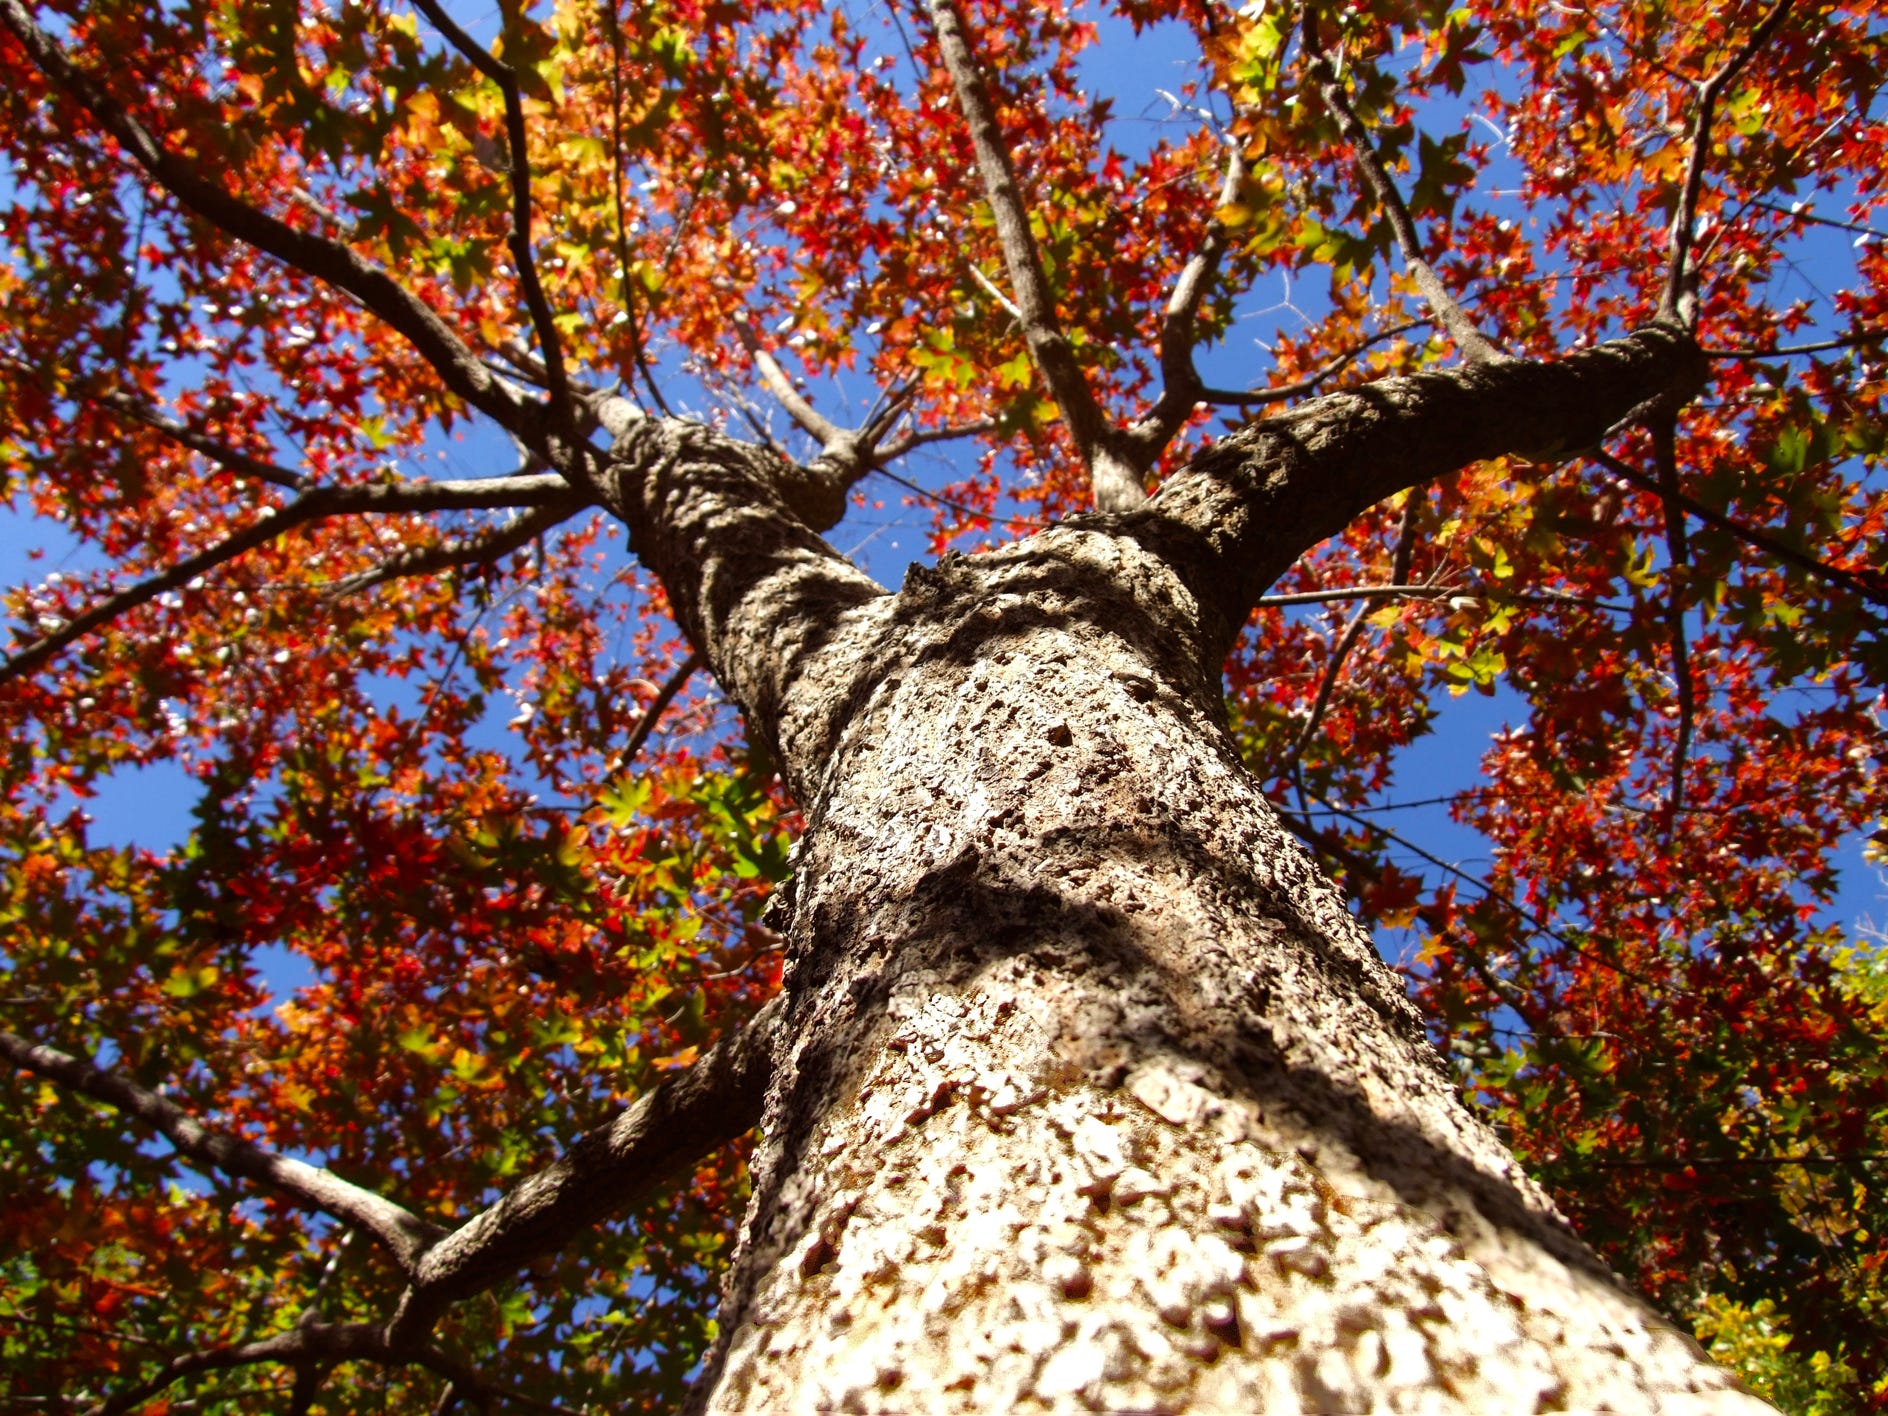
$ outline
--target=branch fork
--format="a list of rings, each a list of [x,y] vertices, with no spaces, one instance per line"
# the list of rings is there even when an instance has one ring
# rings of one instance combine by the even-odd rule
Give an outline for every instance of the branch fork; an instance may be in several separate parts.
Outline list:
[[[1162,389],[1151,408],[1124,427],[1103,409],[1055,313],[1054,299],[996,112],[955,0],[928,0],[932,27],[970,137],[1009,279],[1008,295],[972,262],[969,274],[1017,321],[1031,355],[1085,465],[1099,510],[1130,512],[1147,501],[1147,474],[1198,407],[1214,403],[1259,404],[1279,401],[1310,390],[1354,361],[1354,352],[1288,388],[1238,394],[1206,387],[1193,362],[1199,313],[1232,243],[1232,233],[1216,218],[1176,278],[1162,316],[1159,349]],[[1217,205],[1223,207],[1236,201],[1249,175],[1244,153],[1235,135],[1222,135],[1228,154]],[[1458,340],[1478,357],[1495,356],[1430,273],[1428,279],[1467,331]],[[1391,186],[1389,198],[1401,205]]]
[[[812,527],[818,532],[831,528],[844,512],[844,496],[865,476],[921,444],[941,436],[956,436],[964,430],[922,432],[910,429],[894,438],[893,433],[905,416],[917,392],[914,382],[901,382],[880,396],[858,428],[842,427],[818,411],[802,393],[763,342],[751,322],[740,321],[733,328],[766,390],[799,429],[817,442],[821,450],[806,467],[834,503],[825,524]],[[982,424],[968,431],[981,431]]]
[[[1429,264],[1412,215],[1365,126],[1351,102],[1340,71],[1323,48],[1316,6],[1306,5],[1300,30],[1309,72],[1326,107],[1352,151],[1356,166],[1384,212],[1408,271],[1430,311],[1449,336],[1464,359],[1471,363],[1498,363],[1510,359],[1479,328]]]

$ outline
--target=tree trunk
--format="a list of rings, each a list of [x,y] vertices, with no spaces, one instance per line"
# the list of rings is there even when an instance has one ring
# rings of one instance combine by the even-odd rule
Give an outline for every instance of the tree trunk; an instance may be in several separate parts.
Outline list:
[[[1197,606],[1164,563],[1119,537],[1064,528],[998,553],[915,572],[889,613],[873,683],[829,756],[781,915],[790,943],[786,1035],[796,1040],[771,1094],[748,1226],[726,1296],[724,1344],[701,1399],[710,1411],[1111,1409],[1233,1411],[1765,1410],[1600,1267],[1457,1096],[1398,981],[1258,793],[1222,726],[1218,683],[1201,672]]]
[[[754,1195],[725,1294],[721,1337],[694,1395],[697,1410],[1696,1411],[1768,1410],[1604,1270],[1459,1097],[1395,976],[1263,799],[1224,728],[1218,665],[1257,593],[1298,554],[1383,495],[1505,449],[1583,446],[1647,400],[1685,395],[1702,364],[1687,337],[1655,327],[1554,363],[1512,362],[1379,382],[1250,426],[1178,471],[1144,509],[1072,522],[996,552],[912,571],[901,594],[886,595],[808,529],[831,516],[832,491],[706,429],[663,421],[629,425],[619,439],[605,488],[691,636],[779,761],[808,818],[793,877],[771,906],[788,948],[779,1057],[753,1169]]]

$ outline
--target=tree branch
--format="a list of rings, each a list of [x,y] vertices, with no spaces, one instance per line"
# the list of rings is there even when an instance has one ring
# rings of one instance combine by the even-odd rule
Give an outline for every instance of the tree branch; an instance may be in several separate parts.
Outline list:
[[[1199,401],[1216,405],[1250,407],[1273,404],[1314,391],[1319,385],[1346,369],[1374,345],[1419,327],[1425,321],[1406,321],[1371,336],[1329,361],[1311,374],[1290,384],[1255,390],[1232,390],[1204,387],[1199,390]]]
[[[286,1416],[307,1416],[329,1369],[316,1363],[308,1362],[295,1367]]]
[[[610,1123],[581,1137],[553,1164],[515,1186],[504,1197],[429,1249],[386,1332],[395,1344],[412,1343],[429,1330],[445,1308],[499,1282],[542,1255],[557,1252],[577,1234],[634,1204],[666,1179],[757,1124],[772,1071],[784,1012],[778,1000],[767,1005],[738,1033],[719,1042],[688,1069],[671,1072]]]
[[[322,1325],[308,1313],[291,1329],[259,1341],[179,1356],[151,1378],[94,1409],[101,1416],[129,1411],[178,1380],[196,1373],[274,1361],[297,1368],[349,1359],[423,1365],[452,1381],[464,1395],[497,1393],[425,1341],[444,1309],[505,1279],[636,1200],[701,1157],[757,1123],[779,1043],[781,1008],[777,1001],[764,1007],[741,1032],[720,1042],[691,1067],[669,1073],[611,1123],[579,1139],[557,1160],[451,1234],[331,1173],[208,1129],[174,1103],[90,1062],[0,1031],[0,1058],[151,1124],[192,1161],[259,1184],[365,1232],[387,1249],[412,1283],[389,1324]],[[652,704],[644,719],[651,722],[664,705]]]
[[[566,500],[523,512],[503,524],[475,535],[446,540],[436,545],[410,548],[399,552],[378,566],[336,582],[331,591],[340,595],[354,594],[400,579],[436,574],[456,568],[489,565],[557,525],[587,503],[574,494]]]
[[[1303,14],[1302,33],[1310,71],[1325,104],[1352,150],[1355,162],[1379,202],[1392,229],[1405,264],[1431,312],[1448,333],[1465,359],[1472,363],[1497,362],[1508,358],[1482,333],[1427,262],[1412,216],[1378,153],[1368,131],[1351,104],[1342,81],[1322,48],[1316,6],[1308,3]]]
[[[531,242],[532,210],[528,140],[517,77],[513,69],[476,44],[450,17],[435,0],[413,0],[416,6],[464,58],[499,87],[504,100],[512,205],[512,229],[507,242],[515,263],[545,370],[549,397],[561,420],[568,424],[574,411],[561,346],[554,319],[540,281]]]
[[[266,508],[262,520],[102,600],[53,631],[20,648],[0,662],[0,685],[17,679],[44,663],[54,654],[93,631],[216,568],[281,537],[297,527],[345,515],[413,513],[569,504],[573,492],[561,475],[545,474],[442,482],[412,482],[314,487],[281,509]]]
[[[301,1373],[346,1361],[368,1361],[391,1365],[419,1365],[446,1379],[452,1392],[482,1404],[496,1397],[554,1416],[580,1416],[571,1409],[481,1381],[468,1365],[451,1357],[436,1347],[418,1343],[396,1343],[380,1325],[362,1323],[340,1324],[301,1323],[265,1339],[179,1355],[152,1377],[93,1407],[88,1416],[125,1416],[182,1378],[201,1373],[269,1363],[286,1364],[297,1371],[296,1390],[302,1389]]]
[[[418,1271],[422,1251],[442,1231],[396,1204],[320,1168],[274,1154],[248,1142],[210,1130],[173,1102],[87,1060],[0,1030],[0,1058],[132,1116],[155,1129],[193,1161],[251,1181],[371,1235],[408,1274]]]
[[[303,491],[309,486],[309,479],[304,475],[244,453],[229,444],[208,435],[161,411],[115,391],[90,395],[93,401],[163,434],[183,447],[207,457],[238,475],[252,477],[290,491]]]
[[[1352,615],[1334,650],[1308,716],[1289,752],[1292,773],[1299,797],[1301,811],[1307,807],[1302,764],[1303,754],[1314,736],[1350,653],[1361,636],[1371,609],[1366,600]],[[1407,496],[1394,549],[1391,582],[1395,584],[1406,581],[1413,552],[1415,524],[1421,500],[1413,489]]]
[[[47,77],[85,110],[155,182],[190,210],[230,235],[300,271],[349,294],[408,341],[431,364],[449,391],[512,431],[553,466],[559,466],[565,453],[543,426],[544,407],[524,401],[484,366],[473,350],[436,311],[388,273],[341,242],[295,228],[236,197],[170,152],[155,132],[114,99],[37,24],[21,0],[0,0],[0,18]]]
[[[612,195],[614,210],[619,299],[628,322],[628,332],[634,363],[653,402],[664,416],[674,416],[649,364],[636,299],[632,290],[627,232],[624,159],[622,136],[623,94],[622,73],[624,61],[623,38],[616,0],[605,0],[600,8],[606,19],[611,49],[610,93],[612,124]]]
[[[738,321],[733,328],[769,393],[801,430],[819,442],[822,450],[807,470],[816,474],[827,473],[828,493],[841,497],[872,471],[884,472],[883,463],[923,444],[982,432],[994,425],[988,420],[928,431],[909,431],[888,443],[884,441],[907,409],[916,385],[907,381],[881,393],[862,425],[855,429],[841,428],[813,407],[762,343],[758,332],[748,321]],[[740,407],[757,434],[777,449],[777,445],[743,403]],[[843,511],[843,500],[828,523],[836,524]]]
[[[830,448],[842,438],[843,430],[816,410],[801,394],[770,352],[762,346],[757,332],[749,322],[741,319],[734,324],[735,333],[768,391],[799,427],[824,448]]]
[[[1209,401],[1194,362],[1198,314],[1229,243],[1229,233],[1217,217],[1210,219],[1205,239],[1177,277],[1162,319],[1159,353],[1163,389],[1149,412],[1128,429],[1126,437],[1144,468],[1152,465],[1201,401]],[[1236,202],[1247,176],[1246,160],[1235,139],[1227,139],[1229,155],[1217,205],[1224,207]]]
[[[885,455],[885,440],[895,426],[904,419],[920,387],[920,378],[910,375],[887,389],[881,389],[870,407],[859,432],[881,455]],[[946,436],[962,436],[961,431],[939,430]],[[975,427],[989,427],[990,420],[981,420]]]
[[[1855,594],[1875,605],[1888,609],[1888,588],[1875,585],[1855,573],[1832,565],[1797,549],[1763,532],[1736,521],[1680,491],[1670,493],[1681,507],[1704,523],[1733,536],[1826,583]],[[1586,455],[1618,476],[1643,490],[1662,497],[1668,494],[1659,481],[1600,448],[1593,448]]]
[[[1119,518],[1120,529],[1170,560],[1212,619],[1215,639],[1206,646],[1215,673],[1223,644],[1228,648],[1259,597],[1302,554],[1386,496],[1485,459],[1529,449],[1538,457],[1557,457],[1598,445],[1615,424],[1651,399],[1682,401],[1705,382],[1709,367],[1685,331],[1657,324],[1555,360],[1515,359],[1430,370],[1352,386],[1253,422],[1220,439],[1170,476],[1147,508]]]
[[[1393,583],[1374,586],[1365,586],[1261,596],[1256,603],[1258,607],[1271,607],[1332,602],[1359,599],[1403,598],[1432,599],[1462,593],[1450,586]]]
[[[1693,328],[1696,318],[1695,272],[1690,261],[1693,230],[1709,149],[1716,104],[1725,86],[1745,67],[1776,30],[1788,11],[1793,0],[1778,0],[1735,54],[1697,88],[1697,101],[1689,143],[1690,149],[1680,199],[1668,232],[1668,265],[1658,316]]]
[[[395,1361],[380,1327],[372,1324],[335,1325],[314,1323],[299,1325],[257,1341],[185,1354],[171,1360],[155,1375],[92,1408],[90,1416],[124,1416],[181,1379],[199,1373],[269,1363],[299,1366],[310,1363],[355,1360]]]
[[[974,260],[966,260],[965,267],[972,278],[996,303],[1006,313],[1017,322],[1019,328],[1024,327],[1024,318],[1021,311],[1007,293],[988,276]]]
[[[1061,411],[1076,447],[1087,468],[1098,506],[1105,511],[1127,511],[1147,500],[1141,472],[1122,445],[1123,437],[1100,405],[1055,314],[1055,304],[1021,196],[1009,150],[1002,137],[991,99],[954,0],[928,0],[928,11],[941,54],[972,141],[985,198],[989,202],[1014,297],[1014,309],[1033,360]]]

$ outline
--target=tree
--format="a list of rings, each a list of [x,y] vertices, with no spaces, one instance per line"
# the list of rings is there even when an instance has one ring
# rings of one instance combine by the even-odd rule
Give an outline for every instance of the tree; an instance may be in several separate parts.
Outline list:
[[[70,559],[17,592],[5,669],[9,1112],[32,1120],[6,1147],[6,1365],[37,1409],[241,1408],[274,1391],[287,1409],[668,1406],[692,1374],[695,1409],[1760,1409],[1574,1235],[1518,1154],[1658,1301],[1751,1357],[1752,1378],[1855,1402],[1888,1337],[1882,1308],[1880,962],[1820,923],[1834,852],[1885,814],[1875,710],[1888,582],[1881,455],[1880,22],[1865,6],[1121,5],[1105,16],[992,0],[851,11],[798,3],[505,6],[489,47],[440,5],[1,4],[11,207],[1,282],[8,494],[70,543]],[[1421,877],[1372,813],[1438,690],[1500,689],[1527,712],[1454,808],[1494,842],[1493,872]],[[976,464],[927,489],[939,557],[887,592],[823,537],[914,453],[970,444]],[[1156,141],[1129,144],[1083,74],[1102,24],[1191,34],[1201,58]],[[171,764],[196,784],[189,838],[170,852],[95,840],[79,804],[122,772]],[[1219,389],[1199,366],[1278,275],[1327,277],[1260,383]],[[427,477],[421,464],[469,426],[510,441],[515,471]],[[1419,930],[1413,1004],[1312,852],[1375,924]],[[1859,238],[1811,297],[1785,278],[1827,230]],[[294,959],[312,978],[275,1010],[260,969]]]

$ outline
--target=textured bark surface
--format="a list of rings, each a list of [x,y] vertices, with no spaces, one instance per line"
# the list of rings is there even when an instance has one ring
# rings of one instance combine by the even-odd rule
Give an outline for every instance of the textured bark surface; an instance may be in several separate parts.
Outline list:
[[[1460,1106],[1397,981],[1259,796],[1217,721],[1218,686],[1197,671],[1196,607],[1168,569],[1127,540],[1064,529],[1007,551],[915,575],[899,600],[874,689],[840,740],[813,811],[790,900],[789,1056],[770,1103],[753,1219],[729,1294],[725,1359],[707,1406],[714,1410],[1733,1410],[1751,1401],[1592,1261],[1487,1131]]]
[[[1263,418],[1219,441],[1166,481],[1151,505],[1118,521],[1175,567],[1199,601],[1205,621],[1224,638],[1211,662],[1216,667],[1259,596],[1305,551],[1343,528],[1367,507],[1409,486],[1506,453],[1546,462],[1599,442],[1607,430],[1651,404],[1685,400],[1700,385],[1707,365],[1689,336],[1653,325],[1627,337],[1550,362],[1509,361],[1386,379],[1318,398],[1282,415]]]
[[[771,907],[789,946],[776,1067],[754,1169],[755,1192],[696,1406],[705,1410],[1767,1411],[1598,1265],[1457,1095],[1396,978],[1264,801],[1223,727],[1218,666],[1253,597],[1296,555],[1381,496],[1505,448],[1577,446],[1648,399],[1684,392],[1697,367],[1690,342],[1654,329],[1553,365],[1513,364],[1382,382],[1255,425],[1180,471],[1144,509],[1067,524],[996,553],[912,570],[901,593],[886,595],[810,532],[793,511],[796,487],[766,455],[682,423],[638,424],[619,438],[615,502],[694,640],[778,758],[808,818],[793,877]]]
[[[889,599],[877,584],[829,546],[807,524],[829,525],[833,484],[811,470],[680,419],[634,421],[618,436],[602,499],[628,524],[636,556],[661,579],[681,627],[706,658],[720,684],[743,710],[749,732],[773,752],[798,800],[810,800],[814,787],[806,774],[825,758],[846,715],[826,686],[855,676],[869,660]]]

